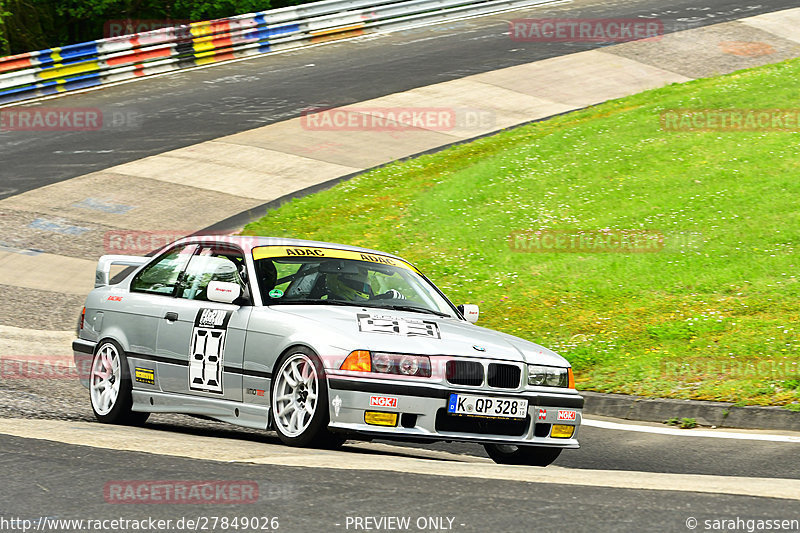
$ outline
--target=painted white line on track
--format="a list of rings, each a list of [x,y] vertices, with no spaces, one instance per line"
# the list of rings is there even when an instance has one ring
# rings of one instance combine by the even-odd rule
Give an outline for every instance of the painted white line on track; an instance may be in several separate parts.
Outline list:
[[[640,425],[614,422],[592,419],[583,417],[581,425],[603,429],[638,432],[685,437],[692,437],[749,440],[761,441],[795,443],[800,443],[800,436],[781,435],[735,432],[724,430],[717,431],[711,430],[692,430]]]

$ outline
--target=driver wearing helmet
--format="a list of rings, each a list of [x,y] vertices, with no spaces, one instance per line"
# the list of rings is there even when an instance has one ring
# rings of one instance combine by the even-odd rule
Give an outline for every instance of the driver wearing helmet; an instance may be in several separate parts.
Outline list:
[[[363,268],[359,268],[357,273],[344,273],[328,274],[325,281],[329,298],[332,299],[354,302],[365,300],[369,300],[373,293],[369,283],[367,271]]]
[[[367,269],[359,268],[357,273],[342,273],[328,274],[325,281],[327,289],[328,298],[333,299],[354,302],[364,301],[372,299],[406,299],[399,291],[392,289],[379,295],[375,295],[369,282]]]

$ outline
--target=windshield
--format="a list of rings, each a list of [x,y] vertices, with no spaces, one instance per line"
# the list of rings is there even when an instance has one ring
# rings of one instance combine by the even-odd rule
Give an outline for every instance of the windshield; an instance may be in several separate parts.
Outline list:
[[[311,255],[286,256],[285,247],[264,247],[255,249],[253,253],[259,285],[265,305],[294,304],[315,304],[344,305],[408,311],[451,317],[456,316],[452,305],[425,279],[410,265],[388,257],[317,248],[312,249],[315,253]]]

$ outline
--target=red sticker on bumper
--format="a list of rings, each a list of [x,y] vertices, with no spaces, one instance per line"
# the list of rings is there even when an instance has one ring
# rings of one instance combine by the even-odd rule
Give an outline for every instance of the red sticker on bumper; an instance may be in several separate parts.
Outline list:
[[[397,398],[393,397],[377,396],[371,396],[369,404],[372,407],[378,407],[397,408]]]

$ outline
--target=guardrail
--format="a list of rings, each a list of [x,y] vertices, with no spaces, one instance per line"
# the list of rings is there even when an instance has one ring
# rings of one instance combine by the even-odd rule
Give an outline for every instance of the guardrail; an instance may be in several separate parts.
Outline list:
[[[319,2],[132,34],[0,58],[0,105],[156,74],[273,52],[291,48],[358,36],[378,31],[394,31],[416,26],[499,12],[522,7],[561,2],[555,0],[325,0]]]

